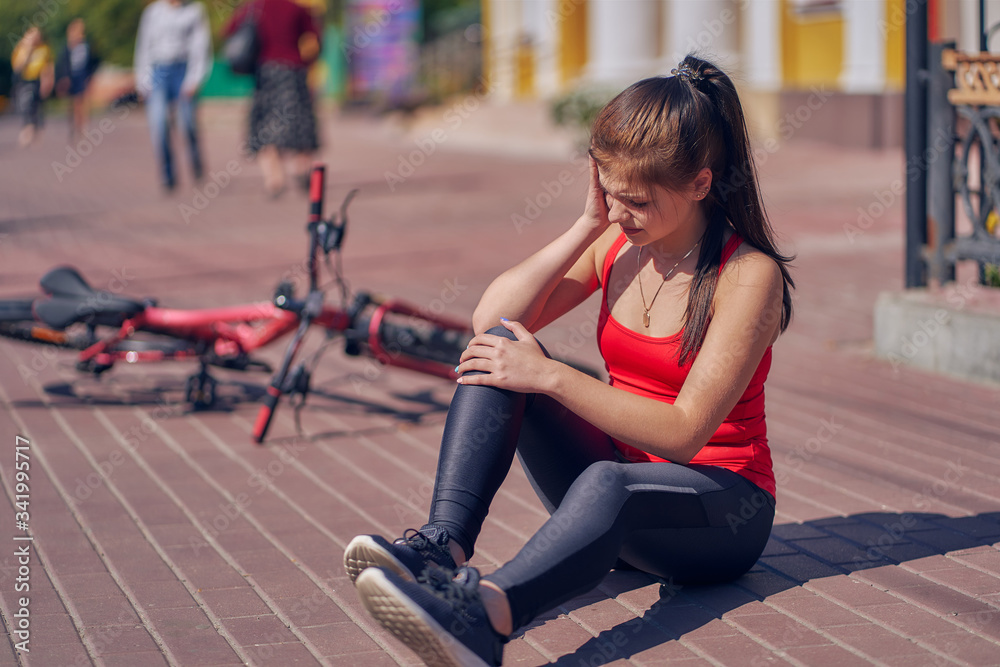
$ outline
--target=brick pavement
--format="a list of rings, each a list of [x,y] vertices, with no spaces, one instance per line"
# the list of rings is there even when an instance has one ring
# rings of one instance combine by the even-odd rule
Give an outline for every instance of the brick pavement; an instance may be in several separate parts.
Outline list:
[[[221,372],[221,409],[194,413],[180,399],[189,364],[117,368],[100,381],[78,377],[67,357],[4,341],[0,346],[0,437],[28,436],[31,443],[30,653],[14,654],[17,604],[12,445],[0,459],[4,547],[0,552],[0,609],[8,635],[0,645],[0,664],[51,665],[365,665],[414,664],[414,656],[367,618],[339,565],[342,548],[355,533],[377,531],[391,536],[422,521],[432,484],[436,448],[451,391],[450,383],[330,353],[319,367],[316,394],[300,415],[301,436],[290,408],[280,411],[267,447],[250,445],[249,431],[266,376]],[[871,310],[878,291],[901,287],[901,202],[894,201],[853,242],[844,231],[901,175],[899,152],[860,152],[794,142],[766,158],[761,171],[769,210],[786,248],[796,251],[797,319],[777,344],[767,397],[771,440],[779,483],[778,518],[767,551],[753,571],[731,585],[706,587],[662,586],[642,574],[614,572],[597,589],[545,615],[508,644],[507,664],[852,665],[1000,665],[1000,389],[934,376],[871,358]],[[215,193],[184,186],[170,199],[158,192],[141,112],[111,114],[79,163],[68,154],[62,121],[54,118],[40,146],[19,152],[14,119],[0,117],[0,297],[34,293],[39,276],[53,264],[75,263],[96,286],[188,308],[268,298],[280,275],[294,271],[304,256],[304,200],[292,193],[275,202],[262,197],[258,172],[239,152],[242,110],[227,104],[204,108],[209,170],[217,174],[232,160],[236,174]],[[433,113],[411,121],[325,114],[324,147],[332,200],[359,184],[344,262],[352,283],[467,316],[489,279],[559,231],[578,211],[585,180],[565,148],[546,130],[478,141],[492,114],[513,114],[480,104],[459,126]],[[522,473],[514,468],[487,522],[475,562],[487,571],[508,558],[545,518]],[[592,301],[542,334],[547,345],[594,363],[593,320],[597,305]],[[436,128],[446,137],[430,151],[426,140]],[[390,188],[385,173],[407,174]]]

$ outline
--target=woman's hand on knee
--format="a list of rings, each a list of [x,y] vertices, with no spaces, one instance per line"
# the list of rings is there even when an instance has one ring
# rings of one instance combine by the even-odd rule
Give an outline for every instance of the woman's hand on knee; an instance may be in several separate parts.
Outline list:
[[[459,383],[470,385],[485,385],[525,393],[545,393],[552,376],[555,362],[546,357],[533,335],[519,322],[504,319],[501,324],[515,336],[514,340],[501,336],[485,333],[474,336],[455,370],[462,375],[470,371],[479,371],[479,374],[463,375],[457,379]]]

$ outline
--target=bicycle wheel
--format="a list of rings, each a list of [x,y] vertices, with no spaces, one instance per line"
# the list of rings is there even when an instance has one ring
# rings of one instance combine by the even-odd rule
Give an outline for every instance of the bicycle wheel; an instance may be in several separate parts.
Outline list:
[[[379,331],[383,350],[390,355],[407,355],[414,358],[453,366],[457,365],[460,357],[472,336],[471,333],[441,328],[437,326],[397,325],[390,323],[383,323]]]
[[[34,320],[32,308],[33,299],[15,299],[13,300],[0,300],[0,336],[19,341],[79,350],[85,348],[88,344],[87,337],[76,331],[63,331],[50,328]]]
[[[403,367],[420,372],[447,378],[457,378],[454,370],[473,335],[472,331],[458,324],[449,324],[417,314],[402,307],[400,311],[391,311],[381,314],[377,311],[372,318],[361,323],[361,330],[368,332],[368,337],[360,342],[360,352],[374,358],[385,365]],[[603,374],[592,366],[573,360],[553,355],[554,359],[590,376],[603,380]]]
[[[10,300],[0,300],[0,322],[32,321],[34,316],[32,309],[33,299],[12,299]]]

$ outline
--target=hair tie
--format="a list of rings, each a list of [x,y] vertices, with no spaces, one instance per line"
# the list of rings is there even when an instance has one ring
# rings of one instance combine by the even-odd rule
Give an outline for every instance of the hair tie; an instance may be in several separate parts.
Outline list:
[[[686,80],[690,83],[701,81],[703,77],[701,74],[694,70],[687,63],[681,63],[677,68],[673,68],[670,73],[675,76]]]

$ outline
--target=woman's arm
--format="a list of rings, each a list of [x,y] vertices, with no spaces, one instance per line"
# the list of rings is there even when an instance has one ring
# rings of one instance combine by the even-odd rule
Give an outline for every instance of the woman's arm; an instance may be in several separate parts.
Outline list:
[[[460,377],[460,383],[489,385],[517,391],[547,394],[610,436],[655,455],[679,463],[687,463],[702,449],[743,394],[763,355],[778,333],[782,301],[782,277],[776,264],[762,253],[742,249],[726,264],[717,289],[714,315],[703,345],[675,402],[671,404],[626,392],[545,357],[526,328],[513,321],[505,324],[519,338],[515,342],[498,336],[477,336],[464,354],[458,371],[481,370],[488,374]]]
[[[476,332],[481,333],[500,323],[501,318],[520,321],[528,330],[534,332],[573,308],[588,297],[597,286],[595,245],[609,229],[608,210],[598,179],[596,164],[590,159],[591,176],[585,212],[568,230],[532,256],[497,277],[484,292],[473,316],[473,325]]]

